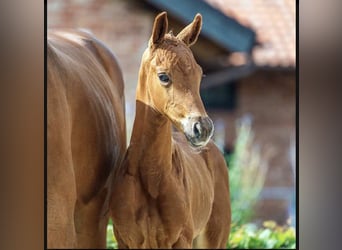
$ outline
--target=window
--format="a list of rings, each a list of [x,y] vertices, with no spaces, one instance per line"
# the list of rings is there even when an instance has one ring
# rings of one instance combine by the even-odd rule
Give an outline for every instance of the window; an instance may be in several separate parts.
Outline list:
[[[209,110],[213,109],[220,110],[224,110],[229,111],[234,109],[236,105],[236,83],[234,82],[232,83],[226,84],[219,86],[206,89],[201,89],[200,94],[205,107]]]

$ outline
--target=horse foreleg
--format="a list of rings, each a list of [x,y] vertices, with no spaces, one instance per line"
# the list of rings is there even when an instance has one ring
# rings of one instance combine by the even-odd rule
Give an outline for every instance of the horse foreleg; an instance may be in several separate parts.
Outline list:
[[[226,248],[230,231],[231,215],[230,209],[229,194],[226,197],[215,200],[213,206],[211,215],[204,231],[196,238],[195,243],[195,248],[205,248],[209,249]]]
[[[176,242],[172,245],[172,249],[191,249],[192,247],[192,235],[187,235],[183,233],[184,234],[181,234]]]
[[[124,243],[119,234],[115,228],[115,225],[113,228],[115,237],[118,245],[118,249],[128,249],[129,247]]]
[[[48,248],[73,248],[77,247],[77,241],[75,229],[74,224],[74,217],[73,212],[74,210],[73,205],[65,194],[53,193],[55,194],[50,193],[48,197],[48,204],[47,208],[48,218],[47,224]]]

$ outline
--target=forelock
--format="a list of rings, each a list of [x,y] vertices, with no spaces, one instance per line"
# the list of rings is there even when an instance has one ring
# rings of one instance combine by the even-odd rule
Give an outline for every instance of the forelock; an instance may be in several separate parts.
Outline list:
[[[192,53],[189,47],[187,46],[180,40],[171,33],[166,34],[162,43],[158,45],[154,52],[157,64],[162,64],[167,62],[169,64],[180,69],[182,71],[188,71],[192,69],[196,63]]]

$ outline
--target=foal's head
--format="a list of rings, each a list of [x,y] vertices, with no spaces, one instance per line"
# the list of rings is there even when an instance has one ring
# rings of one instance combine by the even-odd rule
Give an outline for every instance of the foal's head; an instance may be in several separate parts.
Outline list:
[[[202,18],[200,14],[196,15],[193,21],[176,36],[171,33],[167,33],[168,25],[167,15],[165,11],[156,17],[149,45],[143,56],[141,68],[141,76],[144,80],[145,85],[143,87],[148,95],[148,104],[153,107],[156,111],[168,117],[177,128],[184,133],[186,137],[192,146],[197,147],[206,145],[213,133],[213,123],[207,115],[200,97],[199,90],[201,79],[203,73],[201,67],[197,64],[189,47],[196,42],[200,32],[202,24]]]

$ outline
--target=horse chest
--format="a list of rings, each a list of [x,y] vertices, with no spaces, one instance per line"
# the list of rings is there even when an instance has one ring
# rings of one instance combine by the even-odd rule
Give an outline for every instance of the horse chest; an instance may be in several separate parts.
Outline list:
[[[147,192],[139,178],[127,175],[120,184],[122,192],[118,192],[116,197],[114,197],[113,202],[112,209],[115,226],[120,232],[124,232],[120,236],[125,243],[130,247],[139,248],[171,248],[172,244],[177,241],[184,227],[191,226],[191,221],[189,216],[190,210],[183,193],[175,192],[168,189],[169,184],[166,182],[161,189],[160,195],[155,199]]]

